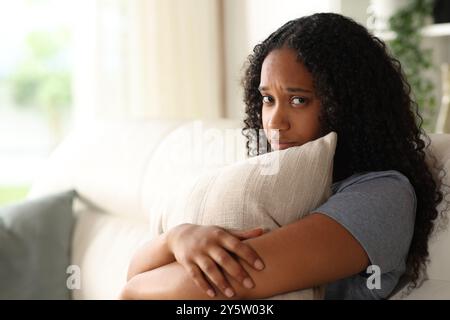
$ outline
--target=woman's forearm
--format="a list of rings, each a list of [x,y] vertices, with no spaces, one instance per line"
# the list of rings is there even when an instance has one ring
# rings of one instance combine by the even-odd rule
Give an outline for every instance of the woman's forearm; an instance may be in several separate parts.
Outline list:
[[[168,237],[169,233],[167,232],[162,234],[156,238],[148,242],[141,247],[134,255],[130,263],[128,271],[127,279],[128,281],[132,278],[137,275],[145,272],[165,265],[175,261],[174,256],[170,250],[168,244]]]
[[[229,299],[216,290],[217,294],[214,298],[209,297],[206,293],[197,286],[181,265],[177,261],[163,266],[134,276],[127,284],[121,293],[120,299],[132,300],[173,299],[177,300],[180,299],[184,300]],[[239,298],[236,295],[234,299]]]

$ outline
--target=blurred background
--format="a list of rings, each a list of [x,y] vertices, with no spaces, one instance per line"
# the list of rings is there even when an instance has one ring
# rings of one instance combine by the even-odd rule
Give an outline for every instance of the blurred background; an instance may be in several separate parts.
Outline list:
[[[365,26],[388,43],[392,51],[402,62],[424,118],[424,128],[429,132],[450,132],[447,119],[450,87],[448,76],[450,21],[449,0],[320,0],[310,1],[286,0],[0,0],[0,206],[19,200],[25,196],[46,158],[69,132],[98,119],[149,118],[242,118],[244,108],[240,83],[245,59],[255,45],[288,20],[318,12],[335,12],[349,16]]]

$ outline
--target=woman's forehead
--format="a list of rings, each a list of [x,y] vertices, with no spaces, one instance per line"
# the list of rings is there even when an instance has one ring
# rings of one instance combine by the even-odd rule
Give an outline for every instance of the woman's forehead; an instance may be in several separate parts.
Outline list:
[[[313,85],[313,81],[312,76],[303,63],[298,60],[297,53],[292,49],[286,48],[282,48],[271,51],[267,56],[263,62],[261,72],[261,81],[260,86],[267,87],[271,85],[271,83],[282,83],[289,86],[298,85],[306,86],[312,89]]]

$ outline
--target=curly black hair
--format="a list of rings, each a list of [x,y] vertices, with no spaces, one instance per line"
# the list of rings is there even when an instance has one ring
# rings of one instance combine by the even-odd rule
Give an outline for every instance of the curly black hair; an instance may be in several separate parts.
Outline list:
[[[337,132],[338,138],[334,162],[333,182],[346,178],[357,172],[396,170],[405,175],[414,187],[417,199],[416,216],[414,232],[407,259],[405,275],[409,281],[408,292],[417,287],[422,275],[426,275],[426,265],[429,261],[428,240],[434,228],[434,221],[439,215],[437,207],[444,198],[441,188],[444,183],[433,174],[431,167],[437,168],[437,172],[445,172],[442,168],[438,168],[436,158],[425,150],[432,142],[422,127],[423,120],[419,113],[418,105],[413,99],[410,86],[407,81],[399,61],[392,56],[384,42],[370,33],[367,29],[350,18],[335,13],[319,13],[289,21],[256,46],[246,62],[246,68],[242,83],[244,88],[245,116],[242,132],[247,139],[247,155],[252,156],[260,154],[260,134],[262,127],[262,97],[258,89],[263,61],[272,50],[286,47],[296,51],[298,58],[312,75],[316,93],[322,103],[319,118],[322,136],[332,131]],[[427,163],[428,155],[433,160],[431,164]],[[444,216],[445,209],[440,214]]]

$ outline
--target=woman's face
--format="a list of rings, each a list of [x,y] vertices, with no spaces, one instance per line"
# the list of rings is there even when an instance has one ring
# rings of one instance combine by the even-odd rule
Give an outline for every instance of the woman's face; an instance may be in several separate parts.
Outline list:
[[[310,141],[314,140],[320,137],[319,115],[320,111],[320,102],[315,93],[312,76],[303,64],[297,61],[297,55],[294,50],[287,48],[272,50],[263,62],[259,90],[262,96],[263,107],[262,108],[262,119],[264,131],[272,150],[281,150],[294,146],[298,146]]]

